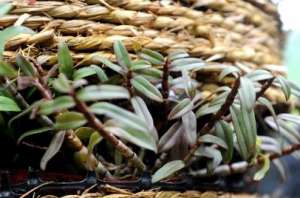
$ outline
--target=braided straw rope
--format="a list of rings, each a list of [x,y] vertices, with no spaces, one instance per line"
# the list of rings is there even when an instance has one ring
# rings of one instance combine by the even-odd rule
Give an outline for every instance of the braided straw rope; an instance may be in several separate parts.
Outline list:
[[[281,35],[276,6],[266,0],[190,0],[174,1],[168,4],[155,0],[148,1],[140,0],[70,0],[66,1],[60,0],[53,1],[39,0],[29,5],[27,0],[10,0],[14,8],[6,15],[0,18],[0,28],[5,28],[14,24],[25,13],[30,15],[22,19],[22,24],[36,31],[35,36],[23,34],[10,39],[6,44],[4,56],[8,61],[13,62],[16,54],[20,49],[25,54],[37,59],[40,64],[52,65],[57,63],[56,51],[59,41],[67,43],[72,52],[76,65],[99,64],[95,56],[100,55],[115,61],[115,57],[112,53],[112,45],[115,40],[122,40],[130,52],[134,52],[133,46],[137,44],[143,47],[155,50],[165,54],[176,49],[184,49],[194,56],[206,59],[213,57],[220,57],[211,64],[233,65],[247,65],[243,69],[250,70],[261,68],[267,68],[276,73],[285,74],[284,70],[280,68],[281,58],[280,40]],[[210,67],[200,72],[212,75],[211,79],[217,79],[214,75],[215,70]],[[217,82],[208,82],[215,84]]]

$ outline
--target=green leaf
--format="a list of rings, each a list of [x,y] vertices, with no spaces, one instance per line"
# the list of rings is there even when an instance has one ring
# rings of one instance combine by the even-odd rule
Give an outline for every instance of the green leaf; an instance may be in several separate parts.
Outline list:
[[[287,101],[290,97],[291,93],[291,89],[290,84],[284,77],[280,76],[279,75],[276,79],[276,82],[279,83],[282,90],[285,96],[285,97]]]
[[[116,64],[113,63],[107,59],[101,56],[97,55],[93,56],[93,59],[96,61],[100,62],[112,70],[122,75],[126,73],[126,70],[125,70],[120,66]]]
[[[90,67],[94,69],[100,81],[100,82],[104,82],[108,80],[108,77],[102,68],[96,65],[91,65]]]
[[[181,122],[177,121],[179,122],[174,123],[163,135],[160,139],[159,142],[158,148],[159,152],[164,152],[172,148],[176,143],[179,137],[180,138],[182,137],[180,136],[182,132],[183,128],[181,124]]]
[[[225,143],[223,139],[219,138],[219,137],[208,134],[207,134],[205,135],[204,135],[200,137],[199,137],[198,141],[200,141],[204,143],[209,143],[216,144],[226,149],[228,148],[227,144]]]
[[[273,118],[275,123],[276,123],[278,130],[280,130],[280,129],[279,125],[277,121],[277,117],[275,111],[271,102],[272,101],[270,101],[267,99],[263,97],[259,97],[261,98],[258,98],[257,102],[262,105],[266,106],[267,108],[270,112]]]
[[[146,96],[151,99],[158,102],[163,102],[163,98],[159,90],[146,79],[144,77],[140,76],[137,76],[132,79],[131,78],[131,82],[133,86],[133,87]]]
[[[54,112],[59,112],[65,109],[71,108],[75,106],[75,104],[73,100],[70,96],[61,96],[59,97],[58,97],[53,100],[48,100],[42,101],[39,105],[39,113],[46,115],[48,115]]]
[[[158,170],[156,171],[152,177],[152,183],[155,183],[172,175],[178,171],[184,168],[185,166],[184,162],[180,160],[177,160],[169,162],[163,166]]]
[[[74,65],[73,60],[67,45],[63,42],[59,44],[58,49],[58,56],[59,72],[64,74],[68,79],[72,79],[74,70],[73,67]]]
[[[151,68],[144,69],[142,70],[138,70],[134,72],[141,74],[144,78],[152,80],[151,79],[158,81],[156,80],[161,80],[162,76],[162,73],[164,73],[160,70],[156,68],[151,67]]]
[[[123,99],[129,99],[130,97],[129,93],[127,89],[121,86],[113,85],[98,85],[100,86],[95,85],[91,85],[84,88],[77,92],[77,95],[80,100],[85,101],[91,101],[104,100]]]
[[[115,123],[110,125],[116,125],[114,126],[109,126],[105,127],[105,131],[106,130],[123,139],[136,145],[146,149],[154,151],[156,154],[157,150],[157,147],[156,142],[152,136],[147,132],[141,131],[137,129],[131,127],[122,123],[116,123],[117,121],[114,121],[114,120],[110,122],[115,122]]]
[[[223,155],[223,159],[225,163],[230,163],[233,155],[234,148],[233,137],[233,131],[230,126],[229,124],[224,121],[220,121],[215,124],[215,128],[216,136],[223,139],[226,142],[227,148]]]
[[[250,111],[254,108],[256,100],[256,94],[255,90],[254,85],[248,78],[242,77],[241,76],[240,81],[241,85],[238,93],[239,93],[240,100],[242,105],[243,106],[249,111]]]
[[[11,111],[16,112],[20,111],[20,109],[16,103],[15,102],[15,101],[9,98],[4,96],[0,96],[0,111]]]
[[[90,135],[88,146],[87,146],[89,153],[92,153],[95,147],[98,143],[100,143],[103,138],[104,137],[100,136],[98,132],[93,132],[95,133],[92,133],[91,137]]]
[[[27,114],[31,113],[34,108],[37,107],[37,103],[33,103],[35,104],[30,105],[28,108],[24,109],[19,113],[11,118],[8,122],[7,126],[12,129],[13,127],[12,125],[14,121],[26,115]]]
[[[0,58],[2,58],[6,41],[7,41],[12,38],[22,33],[27,34],[34,34],[34,31],[26,27],[22,26],[11,26],[1,31],[0,32]]]
[[[202,116],[215,113],[221,108],[222,104],[217,104],[210,106],[210,103],[209,105],[208,103],[204,105],[199,108],[196,112],[197,119],[198,118]]]
[[[264,178],[264,177],[269,170],[270,168],[270,160],[268,155],[260,155],[261,159],[263,159],[262,161],[261,168],[255,173],[254,178],[255,181],[258,181]]]
[[[77,137],[82,141],[84,141],[84,142],[89,140],[91,135],[95,132],[96,132],[93,128],[87,127],[81,127],[77,129],[74,132]]]
[[[231,74],[236,77],[237,77],[237,73],[240,74],[240,69],[236,67],[232,66],[228,66],[230,67],[226,67],[225,69],[221,70],[223,71],[219,74],[218,79],[220,81],[221,81],[227,76]]]
[[[151,68],[151,63],[147,61],[143,60],[135,60],[137,61],[133,61],[132,64],[131,70],[134,71],[143,70],[149,68]]]
[[[192,101],[188,98],[186,98],[184,99],[177,104],[171,111],[168,116],[168,119],[171,120],[176,119],[183,116],[185,114],[193,109],[193,105]]]
[[[184,131],[184,136],[189,144],[190,145],[194,145],[196,143],[197,137],[197,120],[196,116],[193,111],[189,111],[189,112],[182,116],[182,123]]]
[[[210,172],[214,170],[222,161],[222,156],[220,151],[212,147],[207,147],[201,146],[195,153],[196,156],[202,157],[206,157],[212,159],[212,163],[210,168],[208,165],[208,169],[211,169]]]
[[[57,153],[60,149],[64,141],[65,133],[67,132],[63,131],[60,131],[56,133],[52,139],[48,148],[42,158],[40,164],[40,168],[43,170],[45,170],[48,163],[50,159],[52,159]]]
[[[189,54],[185,52],[187,51],[182,50],[178,50],[171,52],[168,56],[170,61],[173,61],[177,59],[180,59],[189,57]]]
[[[148,49],[142,49],[140,53],[138,54],[139,56],[140,57],[146,60],[155,65],[162,65],[164,62],[164,57],[159,53],[155,51]]]
[[[26,58],[19,54],[17,54],[16,58],[16,62],[18,66],[26,76],[34,76],[37,74],[36,67],[35,69],[33,65],[32,67],[32,65]]]
[[[96,74],[96,72],[94,68],[90,67],[85,67],[81,68],[75,71],[73,75],[73,79],[75,80],[79,80],[85,78]]]
[[[2,17],[6,15],[8,12],[9,14],[9,12],[13,7],[14,6],[10,3],[6,2],[7,3],[0,3],[0,17]]]
[[[116,55],[118,63],[125,69],[131,68],[132,64],[131,66],[131,60],[130,60],[128,52],[123,44],[120,40],[116,41],[115,41],[113,45],[115,55]]]
[[[136,96],[131,98],[131,103],[134,110],[136,114],[140,117],[147,123],[149,130],[151,134],[155,140],[156,141],[158,141],[158,136],[157,131],[154,125],[153,119],[151,113],[150,113],[146,104],[143,99],[138,96]]]
[[[60,74],[59,77],[52,82],[53,86],[54,89],[59,92],[64,93],[69,93],[71,90],[71,86],[68,80],[64,74]]]
[[[85,118],[81,113],[75,112],[65,112],[60,114],[56,117],[56,121],[54,127],[54,128],[62,130],[67,129],[75,129],[80,127],[86,124],[86,122],[87,122]]]
[[[0,61],[0,76],[9,77],[7,78],[12,78],[17,77],[18,74],[16,70],[9,64],[1,60]]]
[[[246,77],[252,81],[258,81],[267,80],[273,78],[273,77],[272,73],[266,70],[258,69],[245,75],[245,77]]]
[[[43,127],[45,128],[41,128],[28,131],[24,133],[19,137],[17,142],[18,144],[22,141],[27,137],[34,135],[43,133],[53,130],[53,128],[49,127]]]
[[[105,102],[99,102],[94,104],[89,108],[91,112],[96,113],[94,114],[104,115],[120,122],[132,128],[138,129],[138,130],[147,132],[149,130],[145,122],[139,117],[133,113],[119,107],[115,105]]]
[[[286,113],[281,113],[283,114],[279,114],[278,117],[284,120],[292,122],[296,124],[299,124],[300,126],[300,117],[299,115],[295,115]]]
[[[193,70],[199,70],[206,66],[205,65],[202,59],[196,58],[183,58],[181,59],[177,59],[172,62],[171,62],[170,66],[170,70],[172,71]]]

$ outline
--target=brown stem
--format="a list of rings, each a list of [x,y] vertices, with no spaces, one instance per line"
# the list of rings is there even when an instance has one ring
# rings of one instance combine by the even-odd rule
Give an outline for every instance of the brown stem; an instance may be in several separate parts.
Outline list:
[[[52,95],[50,90],[46,87],[42,85],[38,79],[35,79],[33,85],[34,83],[34,85],[39,91],[45,99],[50,100],[52,99]]]
[[[213,128],[215,124],[221,117],[227,113],[235,98],[238,92],[238,90],[240,86],[240,76],[235,82],[233,87],[231,91],[227,97],[224,104],[221,107],[216,114],[212,117],[208,123],[204,125],[202,129],[200,129],[200,135],[204,132],[209,133],[212,128]],[[198,137],[197,143],[192,146],[192,147],[187,155],[185,156],[184,160],[187,164],[188,163],[196,151],[202,143]]]
[[[271,86],[275,79],[275,77],[274,77],[270,79],[262,86],[262,87],[260,91],[260,93],[259,91],[256,95],[256,100],[257,100],[262,96],[263,96],[267,89]]]
[[[102,137],[108,141],[126,158],[133,163],[135,167],[137,167],[140,171],[144,171],[146,167],[145,166],[143,162],[139,159],[135,152],[134,152],[126,145],[112,134],[109,132],[105,130],[103,125],[100,121],[94,114],[89,111],[87,105],[83,102],[79,100],[74,92],[70,94],[73,98],[75,102],[77,108],[79,112],[83,113],[83,114],[87,120],[90,126],[96,130]]]
[[[131,82],[132,76],[132,71],[129,70],[127,73],[126,78],[126,84],[127,90],[128,90],[131,97],[133,96],[133,90]]]

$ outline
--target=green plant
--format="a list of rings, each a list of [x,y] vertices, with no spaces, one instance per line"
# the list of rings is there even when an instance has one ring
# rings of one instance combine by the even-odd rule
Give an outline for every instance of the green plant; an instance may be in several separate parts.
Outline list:
[[[121,41],[116,41],[113,46],[116,58],[116,63],[97,55],[93,56],[101,65],[78,66],[74,64],[68,48],[63,42],[58,47],[58,65],[54,65],[50,70],[46,70],[34,60],[21,54],[17,54],[15,67],[1,60],[0,65],[1,85],[9,90],[0,100],[0,110],[5,111],[20,111],[15,99],[23,111],[10,119],[9,125],[13,125],[14,121],[30,113],[30,118],[39,121],[36,127],[20,136],[18,142],[22,141],[30,136],[51,131],[54,135],[41,161],[41,168],[45,169],[48,161],[59,151],[65,140],[74,151],[74,157],[79,164],[87,169],[96,171],[108,177],[121,177],[128,174],[136,175],[145,170],[152,170],[153,174],[152,183],[166,178],[183,169],[188,175],[205,177],[217,174],[226,175],[245,171],[249,166],[258,168],[253,178],[257,180],[262,179],[270,165],[270,160],[277,160],[282,155],[289,154],[298,150],[300,137],[293,124],[300,124],[299,116],[287,114],[276,115],[271,102],[263,94],[271,85],[280,88],[288,101],[291,94],[299,96],[300,89],[282,76],[275,77],[267,70],[258,70],[246,73],[234,67],[220,67],[218,72],[219,88],[213,91],[207,96],[203,95],[200,81],[196,79],[198,73],[210,67],[208,63],[201,59],[191,57],[184,51],[175,51],[165,56],[152,50],[136,47],[134,56],[129,54]],[[273,116],[265,118],[268,128],[280,132],[270,136],[257,135],[257,122],[254,108],[259,105],[265,106]],[[95,146],[101,142],[101,152],[95,152]],[[108,161],[115,164],[114,171],[110,171],[112,167],[105,162]],[[147,157],[155,159],[155,163],[148,162]],[[200,159],[205,161],[204,166],[197,163]],[[35,97],[24,96],[24,93],[34,95]],[[231,79],[231,83],[226,83],[225,79]]]

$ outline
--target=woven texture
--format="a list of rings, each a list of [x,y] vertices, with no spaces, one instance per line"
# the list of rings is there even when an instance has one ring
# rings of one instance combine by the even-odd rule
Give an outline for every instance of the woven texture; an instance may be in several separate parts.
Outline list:
[[[238,65],[242,70],[249,71],[259,68],[266,68],[275,72],[284,73],[284,69],[278,66],[281,62],[280,48],[281,32],[276,7],[267,0],[184,0],[180,1],[110,0],[86,0],[44,1],[12,0],[14,7],[8,15],[0,18],[0,28],[5,28],[17,22],[34,29],[37,33],[33,36],[29,35],[20,35],[9,40],[6,45],[4,55],[7,60],[13,62],[18,49],[22,49],[23,54],[36,58],[39,63],[51,65],[56,64],[56,54],[57,44],[62,41],[66,42],[72,51],[72,55],[78,65],[97,63],[90,54],[97,53],[114,60],[112,53],[112,45],[115,40],[123,40],[127,48],[132,51],[137,45],[164,53],[177,49],[185,49],[193,56],[208,59],[209,64]],[[275,101],[283,99],[281,94],[275,94],[271,100]],[[211,74],[215,71],[211,69],[200,71]]]

